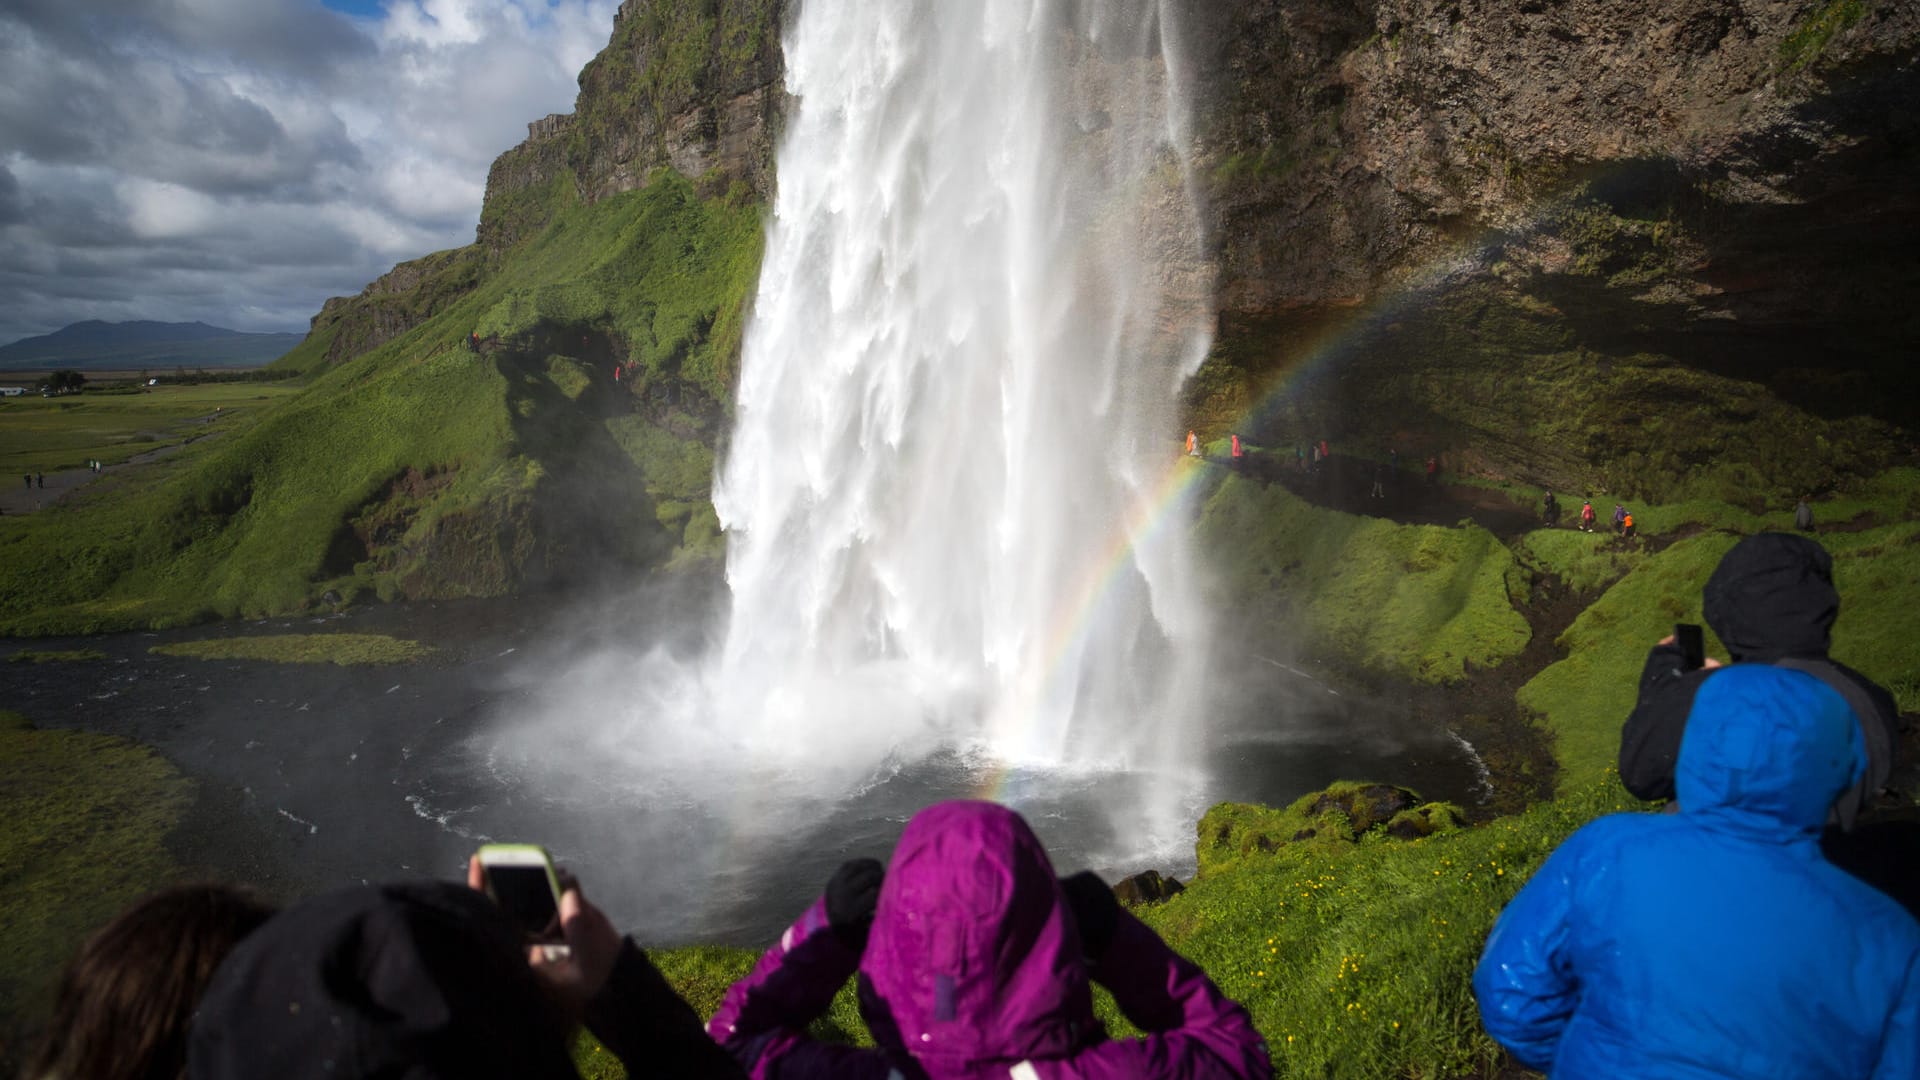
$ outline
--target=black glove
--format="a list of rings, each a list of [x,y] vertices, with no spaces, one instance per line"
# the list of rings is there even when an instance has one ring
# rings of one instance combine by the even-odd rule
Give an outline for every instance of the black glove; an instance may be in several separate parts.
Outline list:
[[[834,873],[825,887],[825,906],[830,930],[845,943],[857,951],[863,951],[874,917],[884,875],[884,868],[880,862],[870,857],[845,861]]]
[[[1091,963],[1097,963],[1107,951],[1117,930],[1120,907],[1110,887],[1091,871],[1084,871],[1060,880],[1060,884],[1067,903],[1079,928],[1086,959]]]

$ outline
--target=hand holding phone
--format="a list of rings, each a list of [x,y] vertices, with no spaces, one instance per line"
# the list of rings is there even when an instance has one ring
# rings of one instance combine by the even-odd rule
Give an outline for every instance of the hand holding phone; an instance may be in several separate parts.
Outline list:
[[[559,939],[561,887],[550,858],[542,847],[526,844],[489,844],[481,847],[476,856],[484,890],[516,922],[527,941],[552,943]]]
[[[1682,671],[1693,671],[1706,666],[1704,635],[1703,628],[1697,624],[1675,624],[1674,640],[1682,652]]]
[[[552,924],[552,934],[529,934],[528,961],[535,975],[553,997],[576,1018],[582,1014],[588,1002],[605,986],[620,955],[623,940],[607,916],[585,899],[577,882],[555,870],[545,851],[535,845],[486,845],[468,863],[468,885],[495,898],[521,926]],[[517,914],[504,897],[529,894],[522,912]],[[540,888],[546,889],[547,900],[539,899]],[[541,886],[534,870],[545,878]]]

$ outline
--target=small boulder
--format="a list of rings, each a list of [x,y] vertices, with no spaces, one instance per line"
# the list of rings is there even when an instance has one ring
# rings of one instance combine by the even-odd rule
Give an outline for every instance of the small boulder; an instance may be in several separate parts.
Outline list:
[[[1114,886],[1114,895],[1124,904],[1131,906],[1161,902],[1183,891],[1184,887],[1179,880],[1170,876],[1164,877],[1154,870],[1148,870],[1122,880]]]

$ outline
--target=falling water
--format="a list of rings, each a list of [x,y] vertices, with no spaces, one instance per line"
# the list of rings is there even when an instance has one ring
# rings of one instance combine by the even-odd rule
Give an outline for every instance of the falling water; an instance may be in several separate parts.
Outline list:
[[[845,851],[882,855],[906,816],[933,799],[973,793],[1025,808],[1064,864],[1112,869],[1190,860],[1193,820],[1210,795],[1201,725],[1209,631],[1188,546],[1183,480],[1200,467],[1181,458],[1176,395],[1209,346],[1212,282],[1186,170],[1174,0],[803,0],[784,42],[791,107],[778,154],[778,191],[737,390],[736,421],[713,496],[728,537],[730,607],[706,648],[590,657],[540,693],[550,706],[478,744],[492,775],[572,826],[582,851],[630,848],[622,887],[663,933],[742,934],[816,890]]]
[[[878,4],[803,2],[786,44],[789,89],[797,99],[778,156],[779,190],[738,389],[737,424],[714,499],[728,536],[731,619],[719,665],[720,715],[748,746],[826,745],[880,750],[954,742],[1027,768],[1095,767],[1176,772],[1192,739],[1206,631],[1182,528],[1145,532],[1180,444],[1175,395],[1209,344],[1208,277],[1181,152],[1184,118],[1170,1],[894,0]]]

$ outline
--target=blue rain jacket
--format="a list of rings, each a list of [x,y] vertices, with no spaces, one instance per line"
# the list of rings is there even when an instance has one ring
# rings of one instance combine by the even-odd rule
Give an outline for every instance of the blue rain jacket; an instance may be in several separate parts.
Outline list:
[[[1686,726],[1676,772],[1680,814],[1613,814],[1582,827],[1555,851],[1500,916],[1472,980],[1485,1028],[1523,1063],[1558,1078],[1689,1078],[1792,1077],[1800,1080],[1920,1077],[1920,925],[1896,903],[1823,859],[1817,834],[1835,798],[1865,767],[1859,724],[1834,690],[1802,672],[1760,665],[1734,665],[1702,684]]]

